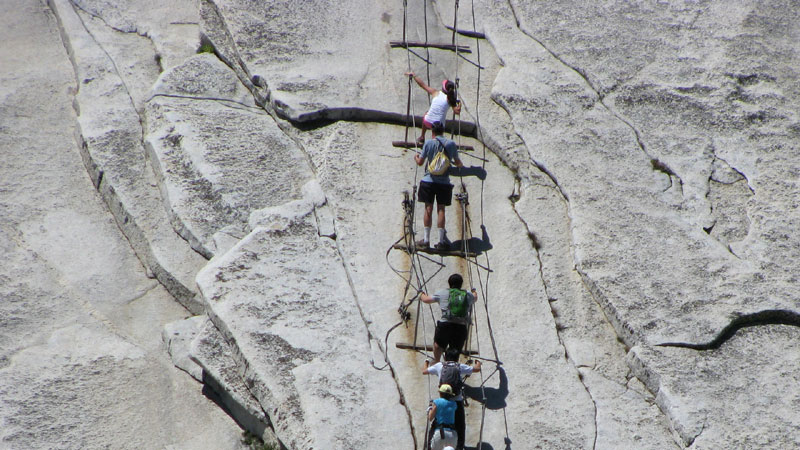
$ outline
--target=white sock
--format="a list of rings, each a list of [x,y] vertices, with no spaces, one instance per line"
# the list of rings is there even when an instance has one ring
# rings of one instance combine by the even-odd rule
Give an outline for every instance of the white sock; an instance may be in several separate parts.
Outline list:
[[[431,227],[424,227],[424,242],[430,242],[430,239]]]
[[[440,228],[438,229],[439,235],[439,242],[443,242],[442,243],[446,241],[446,231],[444,228]]]

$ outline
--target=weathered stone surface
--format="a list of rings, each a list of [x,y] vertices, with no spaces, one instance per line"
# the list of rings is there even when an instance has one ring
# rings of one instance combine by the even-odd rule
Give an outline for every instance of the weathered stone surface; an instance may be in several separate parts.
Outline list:
[[[618,449],[627,448],[639,448],[662,449],[679,448],[674,441],[664,415],[655,402],[651,394],[643,387],[640,392],[614,380],[604,377],[601,371],[584,368],[580,368],[581,379],[589,391],[596,408],[596,424],[597,434],[592,448]]]
[[[405,92],[407,80],[402,76],[408,65],[404,49],[389,49],[388,40],[402,41],[403,8],[398,2],[364,0],[299,2],[285,0],[259,3],[236,0],[213,0],[224,21],[205,19],[202,25],[207,34],[218,37],[215,42],[234,41],[237,50],[223,48],[222,52],[246,66],[251,74],[260,76],[269,88],[271,106],[283,117],[300,122],[323,119],[400,120],[405,111],[405,96],[385,95],[395,89]],[[420,25],[423,15],[422,8],[410,8],[408,40],[424,40],[424,31]],[[430,41],[445,41],[446,29],[430,26]],[[414,70],[421,70],[423,64],[414,59]],[[434,54],[447,53],[441,50],[432,50]],[[422,115],[428,107],[425,103],[424,110],[415,112]],[[430,7],[429,16],[434,18],[434,11]],[[226,26],[227,34],[218,29]],[[421,91],[414,86],[415,96]]]
[[[581,242],[596,239],[599,232],[579,231],[583,224],[574,220],[580,267],[640,338],[650,342],[668,341],[707,342],[735,316],[767,309],[795,308],[797,296],[788,289],[790,276],[777,262],[795,260],[799,249],[791,235],[781,236],[796,213],[785,193],[797,189],[793,182],[779,189],[774,181],[798,179],[784,168],[793,166],[793,152],[781,153],[779,164],[774,148],[792,146],[792,105],[797,98],[791,90],[780,90],[798,77],[787,64],[789,21],[743,3],[724,12],[714,6],[683,7],[666,4],[651,7],[597,6],[598,10],[566,6],[567,15],[577,26],[602,14],[611,20],[590,30],[602,41],[615,44],[591,49],[591,59],[573,46],[583,38],[560,29],[557,37],[547,31],[551,16],[535,6],[516,8],[521,29],[545,45],[543,58],[573,77],[572,86],[584,92],[587,100],[603,93],[602,104],[587,111],[606,111],[609,126],[616,119],[620,135],[628,128],[627,156],[603,150],[613,143],[608,125],[601,133],[588,121],[576,128],[572,138],[550,139],[536,154],[568,191],[573,219],[581,218],[591,209],[581,199],[581,191],[616,192],[614,210],[630,210],[606,234],[616,230],[616,247],[610,252],[583,251]],[[748,217],[761,217],[766,209],[784,208],[788,213],[767,221],[756,220],[733,234],[747,238],[724,244],[700,232],[715,225],[710,212],[718,195],[709,195],[709,181],[720,167],[743,174],[752,192],[739,188],[737,204],[747,205]],[[538,86],[530,93],[519,83],[496,90],[497,97],[515,115],[543,122],[557,110],[548,103],[554,97]],[[648,165],[668,183],[660,195],[655,187],[636,205],[625,200],[638,183],[619,184],[626,176],[647,180]],[[604,153],[606,173],[575,167],[558,155],[577,155],[582,159]],[[529,123],[518,128],[530,141],[548,139],[545,129]],[[502,91],[522,93],[538,108],[526,112]],[[621,278],[639,273],[647,274],[651,288],[635,287]],[[581,105],[562,100],[560,111],[580,117]],[[637,318],[645,303],[670,314]],[[612,206],[608,205],[593,215],[611,218]],[[575,175],[593,181],[580,189]],[[634,225],[640,228],[638,233],[618,232]],[[633,33],[621,33],[618,27],[635,29]],[[637,18],[619,23],[617,17]],[[771,49],[762,54],[762,49],[767,41]],[[735,221],[742,227],[748,222],[740,218]],[[655,262],[671,270],[657,270]],[[612,64],[615,58],[629,64]],[[549,58],[549,50],[560,59]],[[594,131],[581,141],[580,135]]]
[[[78,81],[78,89],[74,105],[78,113],[78,129],[76,136],[90,178],[107,203],[117,222],[146,266],[170,291],[187,308],[200,312],[200,305],[195,298],[194,275],[205,260],[190,249],[171,228],[157,190],[154,186],[155,181],[141,141],[142,133],[140,121],[124,83],[115,70],[113,62],[88,32],[68,1],[54,0],[49,3],[58,18],[61,33]]]
[[[251,211],[284,203],[299,198],[301,186],[313,176],[303,154],[294,142],[280,130],[274,120],[262,110],[254,108],[252,96],[239,82],[235,74],[213,55],[207,53],[189,58],[185,64],[164,73],[154,88],[154,96],[147,104],[147,147],[155,164],[163,197],[169,209],[174,227],[199,252],[210,258],[216,253],[213,235],[224,227],[232,227],[242,235],[246,234],[246,224]]]
[[[369,363],[370,343],[340,259],[331,240],[319,237],[309,209],[283,230],[257,228],[226,254],[213,260],[197,277],[210,317],[234,348],[235,357],[251,390],[269,416],[281,441],[291,448],[353,448],[408,447],[412,445],[406,416],[390,373],[372,370]],[[353,426],[367,423],[376,425],[367,427]]]
[[[42,2],[5,1],[6,12],[0,18],[0,117],[0,312],[0,449],[36,449],[145,448],[198,449],[238,448],[241,431],[232,419],[201,394],[201,386],[173,367],[158,336],[164,323],[186,317],[186,311],[154,280],[149,277],[91,183],[73,137],[77,121],[71,105],[75,85],[74,72],[60,39],[57,20]]]
[[[150,40],[155,51],[154,62],[163,70],[182,63],[198,49],[199,13],[194,0],[174,0],[167,3],[156,0],[130,0],[122,2],[103,0],[72,0],[72,4],[82,11],[98,19],[108,28],[118,34],[134,34]],[[139,63],[149,62],[145,60]]]
[[[202,381],[213,390],[230,413],[241,426],[254,435],[260,437],[264,443],[278,447],[280,444],[269,423],[269,419],[261,406],[246,386],[237,368],[233,357],[231,348],[210,320],[205,316],[198,316],[198,334],[191,345],[191,359],[202,367]]]
[[[476,3],[477,28],[489,37],[481,43],[483,72],[449,52],[431,50],[430,83],[459,76],[465,119],[481,123],[481,136],[504,164],[489,156],[487,184],[466,178],[475,235],[479,216],[492,245],[488,308],[496,340],[489,346],[487,320],[479,315],[473,345],[503,361],[502,372],[486,363],[487,412],[483,423],[477,386],[468,413],[468,441],[502,449],[506,430],[516,446],[550,448],[790,447],[797,446],[792,416],[764,409],[764,398],[792,411],[794,375],[784,369],[782,353],[747,354],[770,339],[788,350],[790,332],[760,322],[797,322],[796,264],[799,254],[797,193],[797,8],[790,0],[759,2],[558,3],[486,0]],[[417,182],[409,153],[388,146],[406,131],[378,124],[328,123],[321,118],[398,123],[404,115],[409,87],[402,71],[426,72],[425,62],[386,43],[403,38],[401,2],[181,1],[168,5],[148,0],[52,0],[79,81],[76,107],[87,170],[141,259],[166,287],[190,307],[195,273],[205,262],[173,230],[214,263],[201,275],[209,315],[233,346],[211,338],[197,341],[197,355],[206,352],[207,384],[229,393],[237,374],[248,383],[288,447],[362,448],[373,445],[406,448],[421,444],[426,402],[435,391],[419,373],[423,356],[392,346],[413,337],[413,327],[393,329],[406,284],[383,264],[388,246],[401,235],[400,192]],[[129,290],[104,286],[98,278],[121,279],[110,264],[92,278],[65,252],[46,252],[55,235],[95,256],[103,239],[74,238],[92,222],[60,210],[10,232],[8,280],[19,276],[42,255],[81,291],[117,300],[82,304],[92,318],[138,338],[153,330],[127,323]],[[54,277],[39,287],[7,282],[4,309],[15,318],[0,333],[44,342],[28,327],[46,321],[48,309],[25,298],[60,291]],[[409,1],[408,40],[450,41],[454,1]],[[53,343],[30,352],[12,344],[0,357],[0,368],[15,382],[63,348]],[[55,334],[78,341],[105,338],[103,327],[64,328],[78,314],[58,301]],[[436,270],[468,272],[467,263],[447,257],[442,264],[421,261],[432,291],[444,284]],[[109,370],[126,380],[131,370],[153,370],[132,352]],[[756,325],[726,342],[714,339],[735,320]],[[411,306],[429,341],[436,312]],[[424,113],[428,97],[413,85],[411,114]],[[447,209],[450,238],[460,239],[458,206]],[[230,395],[228,407],[259,415],[243,395]],[[724,346],[707,352],[653,346],[666,343]],[[199,29],[215,53],[194,56]],[[410,259],[394,251],[387,260],[403,273]],[[458,27],[471,29],[472,11],[461,4]],[[50,392],[49,383],[36,379],[32,389]],[[235,365],[214,366],[230,351]],[[8,210],[17,214],[27,203],[10,202]],[[351,422],[369,425],[353,436]],[[331,342],[342,344],[331,353],[320,349]],[[42,279],[49,269],[44,266],[31,271]],[[16,432],[35,415],[25,412]],[[479,41],[457,38],[477,51]],[[736,421],[753,409],[760,417]],[[18,406],[22,398],[0,388]],[[393,378],[369,364],[391,368]],[[652,394],[631,377],[631,367]],[[137,298],[152,299],[135,284]],[[383,408],[377,416],[360,405]],[[361,391],[349,383],[364,379]]]
[[[797,73],[786,68],[789,31],[784,19],[746,3],[722,6],[665,2],[654,5],[567,5],[556,10],[540,4],[512,2],[513,20],[497,2],[485,17],[486,33],[506,65],[495,81],[493,96],[510,114],[536,165],[546,170],[566,200],[575,264],[622,339],[629,343],[685,342],[703,344],[710,342],[734,319],[773,310],[796,310],[797,301],[786,267],[791,267],[799,248],[789,221],[796,220],[796,209],[785,193],[798,191],[791,169],[795,152],[775,151],[791,147],[794,116],[787,108],[797,101],[792,87]],[[700,423],[724,424],[727,420],[699,413],[692,405],[721,400],[699,389],[691,397],[671,398],[669,407],[662,406],[677,430],[693,429]],[[655,355],[643,364],[669,380],[680,379],[683,372]],[[766,61],[750,56],[751,46],[763,49],[767,44]],[[523,47],[513,19],[530,39]],[[509,160],[525,159],[517,153],[508,153]],[[766,220],[765,211],[782,212]],[[692,433],[680,431],[684,443]],[[760,394],[753,390],[744,395],[757,398]]]
[[[800,399],[797,387],[800,377],[798,370],[798,353],[795,349],[800,330],[790,326],[773,325],[743,328],[717,349],[702,351],[680,348],[634,346],[628,358],[636,374],[656,395],[656,400],[662,410],[667,411],[675,431],[684,445],[699,449],[722,448],[740,449],[751,448],[793,448],[800,445],[800,437],[797,433],[798,419],[794,412]]]
[[[486,445],[502,449],[506,431],[503,407],[507,407],[509,436],[515,442],[535,443],[544,448],[585,448],[594,440],[593,404],[575,369],[565,357],[539,276],[539,269],[524,226],[518,219],[507,196],[514,186],[514,180],[490,154],[488,183],[498,187],[480,196],[480,181],[474,177],[463,178],[470,195],[471,232],[480,238],[481,210],[485,209],[484,215],[492,249],[489,253],[493,272],[488,298],[494,334],[503,371],[495,372],[495,363],[485,363],[487,405],[482,438]],[[395,149],[368,152],[369,142],[386,142],[403,133],[403,129],[367,124],[338,123],[300,136],[315,166],[320,183],[336,213],[337,241],[363,313],[369,322],[372,334],[383,344],[385,335],[399,320],[396,310],[403,298],[405,284],[393,271],[375,269],[375,262],[386,258],[387,246],[402,236],[402,191],[410,188],[415,176],[412,155]],[[394,348],[397,342],[413,342],[416,317],[421,315],[417,342],[432,344],[434,322],[430,319],[439,312],[411,304],[412,317],[407,327],[394,328],[388,339],[388,360],[402,389],[415,428],[418,445],[422,445],[425,427],[424,412],[429,398],[436,396],[435,381],[420,375],[424,358],[414,352]],[[447,277],[456,270],[467,277],[468,265],[458,258],[444,258],[442,272],[437,262],[418,261],[421,272],[430,282],[424,289],[432,291],[445,287]],[[475,446],[481,437],[481,390],[474,388],[472,405],[467,409],[467,445]],[[476,322],[478,326],[470,346],[481,350],[481,357],[495,359],[483,308],[480,304]],[[463,239],[460,210],[456,201],[447,212],[447,228],[450,240]],[[408,270],[410,261],[402,252],[393,251],[388,259],[396,270]],[[529,255],[532,262],[523,263],[494,258],[495,254],[511,252]],[[477,387],[485,379],[476,373],[468,382]],[[375,362],[381,367],[385,364],[381,354]],[[530,280],[522,286],[514,280]],[[418,207],[417,216],[420,223],[422,211]],[[527,330],[523,335],[516,334],[521,328]],[[482,289],[475,278],[473,284]],[[480,275],[473,269],[472,277]]]
[[[165,345],[174,365],[187,373],[198,381],[203,382],[203,368],[189,357],[192,345],[195,339],[201,331],[207,320],[207,316],[203,315],[168,323],[164,328],[162,332],[162,340]]]

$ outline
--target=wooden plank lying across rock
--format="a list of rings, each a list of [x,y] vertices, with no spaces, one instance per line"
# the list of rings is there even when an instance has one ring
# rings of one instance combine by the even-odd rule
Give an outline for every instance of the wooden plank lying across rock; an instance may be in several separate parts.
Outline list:
[[[426,344],[416,344],[400,342],[395,343],[396,348],[402,349],[417,350],[433,351],[433,346]],[[462,351],[463,354],[472,355],[477,355],[480,353],[476,350],[471,349],[467,349]]]
[[[406,148],[420,148],[423,147],[416,142],[406,141],[392,141],[392,145],[395,147]],[[457,148],[461,151],[474,151],[474,147],[467,145],[458,145]]]
[[[459,249],[437,249],[434,247],[429,247],[425,248],[413,246],[410,248],[404,244],[394,244],[391,248],[402,250],[408,253],[420,252],[425,253],[446,256],[474,257],[476,257],[477,253],[469,251],[465,252]]]
[[[390,47],[395,48],[417,47],[428,48],[434,48],[438,49],[456,51],[462,53],[472,53],[468,46],[447,44],[428,43],[416,42],[390,41]]]

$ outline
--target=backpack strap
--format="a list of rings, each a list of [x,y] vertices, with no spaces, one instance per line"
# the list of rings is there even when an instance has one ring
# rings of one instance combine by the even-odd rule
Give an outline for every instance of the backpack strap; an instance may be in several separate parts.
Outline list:
[[[437,151],[445,151],[446,153],[446,147],[444,143],[440,140],[440,136],[438,136],[435,138],[438,143],[440,147],[440,150]]]

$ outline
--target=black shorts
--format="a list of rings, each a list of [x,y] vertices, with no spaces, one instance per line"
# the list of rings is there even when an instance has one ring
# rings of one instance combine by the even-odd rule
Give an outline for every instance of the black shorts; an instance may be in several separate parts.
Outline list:
[[[458,349],[459,351],[463,350],[463,346],[467,337],[467,327],[461,324],[449,322],[438,321],[435,331],[434,340],[437,345],[444,350],[445,350],[449,347]]]
[[[451,205],[453,185],[450,184],[436,183],[421,181],[419,186],[418,197],[418,201],[428,204],[432,204],[435,198],[437,204],[443,206],[447,206]]]

